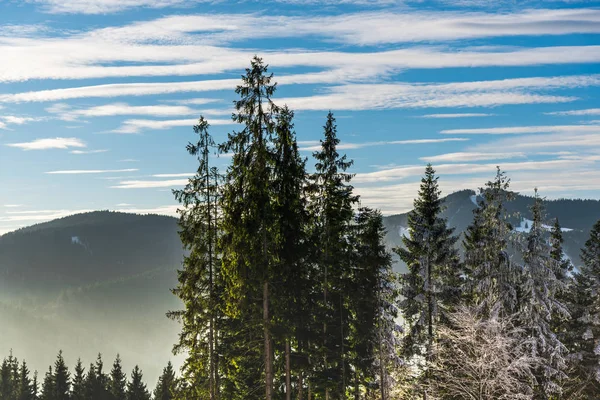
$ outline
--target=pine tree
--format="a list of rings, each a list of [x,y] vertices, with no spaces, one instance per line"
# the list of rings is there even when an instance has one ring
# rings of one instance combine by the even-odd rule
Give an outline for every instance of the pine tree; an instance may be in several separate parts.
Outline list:
[[[56,361],[54,365],[54,374],[53,378],[54,390],[55,391],[54,396],[54,400],[69,400],[70,396],[70,374],[66,365],[64,359],[62,355],[62,351],[59,351]]]
[[[564,241],[560,224],[558,218],[556,218],[551,231],[550,242],[551,249],[550,256],[554,261],[557,268],[555,275],[560,284],[557,288],[557,292],[555,294],[555,298],[569,310],[573,301],[573,293],[575,293],[574,282],[572,275],[573,273],[573,266],[568,258],[566,258],[562,245]],[[571,320],[570,316],[554,313],[552,320],[552,330],[557,336],[562,343],[567,344],[569,333],[569,325]]]
[[[75,373],[73,377],[72,383],[72,387],[71,400],[86,400],[85,393],[85,379],[84,368],[82,364],[81,359],[78,359],[74,371]]]
[[[292,395],[292,374],[297,373],[299,391],[304,389],[304,368],[307,355],[308,316],[309,312],[307,297],[312,295],[308,260],[307,221],[305,190],[306,179],[305,162],[300,156],[293,124],[294,113],[285,105],[277,116],[276,135],[274,139],[274,163],[272,191],[273,202],[276,264],[274,271],[274,280],[280,283],[272,289],[272,297],[278,299],[274,312],[281,321],[277,341],[283,343],[285,356],[284,366],[286,399],[290,400]],[[292,355],[292,347],[297,350]]]
[[[126,400],[127,379],[125,374],[122,369],[122,363],[119,355],[117,354],[115,361],[114,361],[110,375],[109,386],[110,400]]]
[[[46,372],[42,386],[41,394],[40,396],[40,400],[56,400],[56,393],[54,381],[54,375],[51,367],[48,368],[50,369]]]
[[[86,388],[86,400],[108,400],[110,396],[108,389],[108,376],[103,371],[103,363],[101,355],[99,353],[95,364],[90,364],[85,384]]]
[[[16,383],[14,377],[14,366],[17,358],[13,357],[12,350],[11,351],[9,357],[5,358],[2,363],[0,367],[0,400],[12,400],[16,387]]]
[[[30,372],[25,361],[23,359],[19,373],[19,387],[18,385],[16,400],[34,400],[36,395],[30,376]]]
[[[531,209],[533,220],[528,236],[524,255],[523,282],[521,290],[523,298],[519,300],[520,305],[519,316],[521,325],[530,340],[530,344],[532,357],[539,357],[543,361],[536,371],[536,378],[538,382],[538,391],[543,399],[555,395],[560,395],[562,390],[559,382],[567,376],[564,374],[565,364],[564,356],[566,349],[552,330],[551,321],[553,316],[568,318],[569,314],[565,306],[556,298],[556,294],[561,290],[563,284],[556,276],[563,272],[560,264],[551,256],[551,249],[544,236],[545,230],[543,226],[544,208],[536,188],[534,202]]]
[[[221,319],[223,307],[219,296],[222,286],[217,246],[219,231],[220,177],[216,168],[211,168],[209,164],[209,155],[216,147],[208,131],[209,123],[201,116],[199,122],[194,128],[199,137],[197,143],[189,143],[186,148],[190,154],[198,157],[199,165],[196,173],[183,190],[174,191],[176,199],[185,207],[179,210],[180,218],[179,224],[181,241],[189,253],[184,259],[184,268],[178,272],[179,286],[172,292],[183,301],[185,309],[168,313],[169,317],[183,324],[178,343],[174,346],[174,353],[187,352],[187,358],[183,367],[183,377],[198,396],[205,396],[212,400],[218,397],[217,343],[218,329],[217,323]]]
[[[150,400],[150,395],[143,381],[143,376],[142,372],[136,364],[133,370],[131,375],[131,379],[127,387],[127,400]]]
[[[556,277],[559,281],[563,283],[565,287],[572,282],[571,275],[573,271],[573,266],[568,258],[566,258],[563,248],[564,238],[563,240],[562,229],[557,217],[552,227],[550,240],[551,250],[550,254],[553,260],[555,260],[559,265],[559,269],[557,270]]]
[[[583,264],[575,277],[573,301],[571,305],[572,316],[568,331],[567,345],[570,352],[569,358],[572,366],[571,377],[573,381],[571,391],[581,395],[581,398],[594,398],[600,391],[600,303],[598,295],[600,291],[600,220],[591,229],[590,236],[581,252],[581,257]]]
[[[431,353],[444,312],[450,311],[458,298],[459,281],[458,254],[454,246],[457,240],[453,235],[453,229],[447,227],[447,221],[440,216],[443,208],[438,181],[432,166],[427,165],[418,195],[414,202],[414,208],[407,219],[411,235],[403,238],[404,247],[393,249],[407,265],[409,271],[402,275],[400,281],[402,300],[399,305],[406,324],[406,334],[403,339],[403,353],[408,359],[420,363],[424,358],[425,364],[421,366],[425,374],[431,361]]]
[[[156,387],[154,391],[154,400],[171,400],[175,398],[176,390],[176,380],[175,373],[172,366],[171,362],[168,362],[167,367],[164,368],[162,374],[159,378]]]
[[[354,214],[352,206],[358,202],[358,196],[354,195],[350,182],[353,176],[345,171],[354,164],[336,151],[340,141],[337,135],[337,128],[333,114],[329,111],[324,129],[324,137],[321,141],[321,150],[312,154],[316,160],[315,173],[310,176],[309,188],[310,194],[310,210],[313,221],[312,239],[316,246],[314,260],[318,267],[317,274],[321,281],[322,301],[320,310],[315,310],[316,320],[322,324],[318,329],[320,340],[317,350],[321,361],[317,363],[319,367],[314,378],[315,383],[314,392],[326,399],[333,398],[341,398],[344,394],[350,377],[349,366],[346,360],[349,354],[347,339],[349,334],[349,313],[348,306],[350,279],[348,266],[350,262],[351,251],[348,236]]]
[[[242,131],[230,133],[227,141],[219,148],[224,152],[233,152],[232,162],[227,172],[227,182],[224,190],[221,250],[223,254],[222,266],[225,283],[226,310],[229,324],[227,335],[224,339],[227,343],[227,375],[230,380],[226,397],[234,399],[248,399],[261,398],[257,386],[262,379],[266,400],[272,400],[274,375],[273,318],[271,311],[272,300],[271,295],[275,261],[272,252],[274,244],[271,191],[273,160],[273,150],[270,143],[276,127],[275,116],[278,110],[271,98],[276,88],[271,82],[273,74],[267,74],[267,66],[256,56],[235,92],[241,97],[235,103],[236,111],[233,115],[233,121],[243,125]]]
[[[512,227],[508,221],[508,214],[504,203],[513,199],[515,195],[509,189],[510,181],[498,166],[495,179],[487,183],[485,188],[479,189],[479,193],[482,198],[474,212],[474,221],[467,229],[463,243],[465,250],[465,259],[464,266],[467,279],[464,296],[468,302],[477,305],[481,313],[488,316],[494,312],[498,312],[503,316],[507,317],[517,310],[517,294],[520,276],[520,270],[512,261],[508,253],[509,243]]]

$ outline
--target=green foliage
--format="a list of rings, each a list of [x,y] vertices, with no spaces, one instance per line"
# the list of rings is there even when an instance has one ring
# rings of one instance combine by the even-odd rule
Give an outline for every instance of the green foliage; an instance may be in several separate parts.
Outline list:
[[[54,365],[54,374],[53,378],[54,392],[54,400],[69,400],[70,396],[70,374],[66,365],[64,359],[62,355],[62,351],[60,351],[57,357],[57,359]]]
[[[81,359],[78,359],[76,365],[74,369],[74,373],[72,381],[72,387],[71,400],[86,400],[85,372],[85,369],[82,364]]]
[[[153,393],[154,397],[152,398],[155,400],[171,400],[175,398],[177,389],[176,384],[176,379],[175,372],[170,361],[167,366],[163,369],[163,373],[159,378],[155,389]]]
[[[127,400],[150,400],[150,394],[147,389],[145,384],[143,382],[143,376],[142,372],[136,364],[133,370],[131,375],[131,379],[127,386]]]
[[[108,387],[111,400],[126,400],[127,379],[125,374],[122,369],[121,359],[118,354],[112,366]]]

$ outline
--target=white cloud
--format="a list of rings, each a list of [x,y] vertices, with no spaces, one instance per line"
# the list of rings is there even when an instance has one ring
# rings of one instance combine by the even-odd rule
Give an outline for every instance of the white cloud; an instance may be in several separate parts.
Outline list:
[[[112,133],[128,134],[135,134],[145,130],[161,130],[184,126],[192,127],[194,125],[199,121],[196,119],[172,120],[153,120],[131,119],[123,122],[123,126],[111,131]],[[231,120],[211,119],[207,121],[212,125],[231,125],[236,123]]]
[[[85,148],[86,144],[80,139],[76,138],[64,138],[56,137],[58,138],[38,139],[30,142],[16,143],[11,143],[6,145],[10,147],[20,148],[24,150],[36,150],[59,149],[67,149],[72,147],[81,148]]]
[[[156,174],[152,175],[152,177],[159,178],[172,178],[187,177],[191,177],[195,175],[195,173],[172,173],[168,174]]]
[[[439,133],[446,134],[464,134],[473,135],[484,134],[493,135],[516,134],[539,133],[557,133],[594,132],[600,133],[600,125],[556,125],[552,126],[528,126],[506,127],[482,128],[454,129],[444,130]]]
[[[69,170],[49,171],[45,173],[48,174],[64,174],[68,175],[89,174],[101,174],[105,173],[126,172],[134,172],[139,170],[137,169],[116,169],[112,170]]]
[[[176,6],[181,6],[193,0],[33,0],[37,3],[42,5],[42,10],[49,13],[58,14],[105,14],[114,13],[137,7],[160,8],[164,8]]]
[[[79,155],[90,154],[95,154],[107,152],[109,151],[106,149],[98,149],[96,150],[74,150],[69,153]]]
[[[593,109],[571,110],[567,111],[551,112],[544,113],[544,114],[549,115],[570,116],[596,116],[600,115],[600,108],[595,108]]]
[[[489,153],[467,152],[457,152],[455,153],[448,153],[435,156],[421,157],[420,160],[433,163],[440,162],[465,162],[474,161],[495,160],[499,160],[515,158],[522,158],[526,157],[525,153],[520,152],[518,153]]]
[[[210,114],[210,111],[204,112],[192,109],[186,106],[155,105],[143,106],[132,106],[126,103],[115,103],[97,106],[85,109],[72,109],[67,105],[59,103],[45,109],[51,113],[59,114],[61,119],[69,121],[75,120],[81,117],[85,118],[94,117],[120,116],[133,115],[141,115],[161,117],[188,115]]]
[[[483,117],[492,116],[496,114],[484,113],[450,113],[448,114],[430,114],[419,116],[422,118],[433,118],[437,119],[450,118],[462,118],[479,117]]]
[[[4,207],[9,208],[18,208],[23,206],[20,204],[5,204]]]
[[[391,145],[405,145],[422,144],[469,141],[469,138],[441,138],[437,139],[416,139],[408,140],[386,141],[355,143],[348,143],[342,142],[337,147],[338,150],[360,149],[367,147]],[[299,141],[298,144],[303,145],[308,145],[309,146],[299,148],[300,151],[317,151],[321,149],[321,146],[320,142],[316,141],[305,142]]]
[[[120,181],[118,185],[111,186],[111,188],[126,189],[133,189],[156,188],[166,188],[186,185],[189,181],[186,179],[173,179],[169,180],[157,180],[155,181],[141,180]]]

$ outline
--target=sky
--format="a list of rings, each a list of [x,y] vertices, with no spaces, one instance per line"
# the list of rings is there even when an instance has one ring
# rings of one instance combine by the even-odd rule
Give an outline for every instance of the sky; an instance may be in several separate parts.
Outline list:
[[[311,153],[318,149],[327,112],[332,109],[337,120],[341,151],[354,161],[354,185],[363,206],[378,208],[387,215],[410,210],[425,165],[431,161],[439,175],[442,193],[478,188],[493,177],[497,165],[507,172],[515,191],[531,196],[535,187],[547,198],[600,198],[600,2],[569,0],[369,0],[213,1],[191,0],[0,0],[0,233],[83,211],[108,210],[176,215],[177,204],[170,190],[181,187],[196,169],[197,161],[186,153],[185,145],[196,138],[191,127],[203,114],[216,141],[221,143],[236,126],[231,120],[235,88],[254,54],[262,57],[278,84],[274,102],[294,109],[297,138],[312,170]],[[220,155],[213,163],[224,170],[231,159]]]

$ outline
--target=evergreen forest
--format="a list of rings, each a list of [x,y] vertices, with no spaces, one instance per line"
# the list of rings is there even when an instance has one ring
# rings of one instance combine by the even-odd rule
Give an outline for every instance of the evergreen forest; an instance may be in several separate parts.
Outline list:
[[[562,220],[548,220],[543,193],[537,193],[530,205],[532,221],[526,232],[515,232],[510,180],[500,167],[478,191],[472,219],[464,235],[458,236],[442,215],[445,207],[434,165],[426,165],[401,245],[389,251],[384,240],[386,233],[381,212],[362,203],[352,188],[352,161],[340,152],[335,115],[329,112],[324,119],[320,148],[308,159],[301,156],[294,126],[294,111],[276,101],[276,81],[261,58],[255,56],[236,89],[234,120],[238,124],[223,143],[213,141],[208,121],[202,116],[194,127],[195,139],[186,146],[187,153],[198,160],[196,173],[183,188],[172,193],[179,204],[179,237],[186,252],[172,292],[184,305],[165,316],[179,323],[180,333],[172,351],[186,358],[179,371],[169,363],[156,383],[149,388],[139,367],[124,372],[119,355],[110,366],[104,366],[101,354],[88,367],[80,360],[69,369],[61,351],[48,371],[30,372],[27,362],[10,353],[0,367],[0,400],[293,400],[394,400],[599,399],[600,391],[600,221],[596,222],[580,253],[580,266],[564,256]],[[221,154],[231,158],[226,170],[219,170],[211,162]],[[406,265],[408,271],[397,274],[391,266],[396,257]]]

